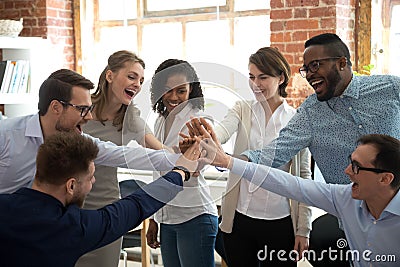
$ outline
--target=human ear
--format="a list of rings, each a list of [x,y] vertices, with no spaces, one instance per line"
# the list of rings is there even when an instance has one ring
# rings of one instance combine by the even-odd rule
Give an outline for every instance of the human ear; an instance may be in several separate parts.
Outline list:
[[[48,109],[48,113],[49,111],[54,113],[57,114],[57,115],[62,113],[64,107],[63,106],[58,100],[52,100],[49,105]]]
[[[382,174],[384,175],[382,176],[380,181],[384,184],[386,185],[390,185],[394,178],[394,175],[391,173],[387,172]]]
[[[68,179],[65,185],[66,186],[66,190],[68,194],[73,195],[75,187],[77,182],[75,178],[72,178]]]
[[[106,73],[105,77],[108,83],[111,83],[113,79],[113,72],[111,70],[107,70]]]

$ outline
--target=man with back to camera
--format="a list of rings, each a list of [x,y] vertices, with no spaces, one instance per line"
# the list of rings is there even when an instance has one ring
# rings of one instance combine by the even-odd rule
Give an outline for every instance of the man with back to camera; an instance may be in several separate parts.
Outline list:
[[[51,74],[41,85],[39,92],[38,114],[8,119],[0,121],[0,193],[12,193],[22,187],[30,186],[35,174],[35,165],[37,149],[44,141],[48,137],[60,131],[73,132],[82,135],[81,125],[92,119],[91,111],[93,107],[89,90],[94,88],[94,84],[83,76],[71,70],[61,69]],[[179,155],[171,154],[163,150],[158,151],[141,147],[129,148],[131,147],[117,146],[110,142],[104,142],[96,138],[91,137],[99,148],[99,152],[94,164],[145,170],[159,170],[166,171],[172,169]]]
[[[361,136],[356,143],[356,149],[346,157],[348,164],[344,170],[351,183],[346,185],[336,184],[328,184],[300,178],[278,169],[241,160],[225,154],[211,127],[205,120],[201,120],[204,130],[199,127],[202,136],[209,139],[201,145],[206,151],[201,154],[208,158],[204,161],[216,166],[227,168],[233,173],[238,175],[267,190],[312,206],[320,208],[340,218],[347,240],[339,239],[341,245],[348,245],[350,250],[343,254],[337,249],[328,250],[323,254],[316,257],[328,258],[333,261],[352,261],[355,266],[397,266],[400,259],[400,252],[398,248],[400,237],[400,192],[400,140],[387,135],[377,134],[369,134]],[[295,260],[297,255],[283,255],[275,251],[269,251],[267,249],[260,254],[264,256],[277,255],[283,260]],[[315,254],[311,252],[303,254],[309,259],[316,259]]]
[[[0,265],[9,267],[16,266],[44,267],[49,266],[73,266],[78,258],[87,252],[103,246],[115,240],[131,229],[135,227],[175,197],[183,188],[183,179],[187,180],[190,176],[188,169],[195,169],[197,159],[200,153],[198,143],[189,148],[177,162],[178,166],[168,173],[152,183],[136,191],[129,196],[98,210],[85,210],[81,209],[85,198],[95,181],[94,172],[95,168],[94,161],[99,150],[97,143],[91,137],[68,132],[60,132],[48,137],[38,149],[36,164],[36,174],[31,188],[22,188],[11,194],[0,194],[0,243],[5,244],[5,248],[0,250]]]

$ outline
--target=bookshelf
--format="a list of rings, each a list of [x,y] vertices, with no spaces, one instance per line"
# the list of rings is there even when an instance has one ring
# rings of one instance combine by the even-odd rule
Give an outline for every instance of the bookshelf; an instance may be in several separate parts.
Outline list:
[[[41,84],[48,76],[51,73],[50,68],[53,64],[51,64],[52,49],[48,40],[37,37],[0,37],[0,48],[2,51],[2,61],[11,60],[15,61],[20,60],[25,60],[29,65],[29,75],[27,89],[21,90],[17,89],[15,93],[0,93],[0,104],[4,104],[4,112],[6,116],[13,117],[22,115],[31,114],[37,111],[38,91]]]

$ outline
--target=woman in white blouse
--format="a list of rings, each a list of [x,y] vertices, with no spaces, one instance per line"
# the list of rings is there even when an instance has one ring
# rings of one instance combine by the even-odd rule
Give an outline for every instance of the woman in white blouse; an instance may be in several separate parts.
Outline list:
[[[148,245],[153,248],[160,246],[164,267],[208,267],[215,266],[214,259],[214,252],[215,242],[218,226],[216,206],[210,194],[209,188],[201,172],[199,176],[184,182],[184,190],[178,194],[176,198],[156,213],[154,219],[150,220],[149,228],[146,236]],[[160,114],[155,123],[155,136],[165,145],[170,147],[179,146],[179,132],[187,132],[185,124],[192,116],[203,117],[204,99],[198,76],[192,66],[186,61],[175,59],[168,59],[159,65],[152,79],[151,90],[152,109]],[[160,223],[160,244],[157,239],[158,223]],[[157,173],[157,178],[163,174]]]
[[[222,201],[222,220],[220,227],[223,234],[224,244],[229,267],[256,266],[296,266],[296,253],[290,251],[294,249],[301,255],[302,251],[308,249],[308,239],[311,228],[311,211],[309,207],[258,187],[246,180],[231,174],[228,179],[226,194]],[[295,109],[289,106],[284,98],[287,96],[286,89],[290,76],[290,66],[283,56],[277,49],[269,47],[263,47],[249,57],[249,84],[257,100],[247,101],[238,101],[215,130],[218,138],[223,144],[237,131],[237,135],[233,154],[239,154],[246,150],[260,149],[270,142],[279,135],[279,131],[285,126],[295,113]],[[311,178],[310,163],[310,156],[308,150],[303,150],[292,161],[281,168],[304,178]],[[286,253],[280,256],[287,261],[278,258],[278,251],[282,250]]]

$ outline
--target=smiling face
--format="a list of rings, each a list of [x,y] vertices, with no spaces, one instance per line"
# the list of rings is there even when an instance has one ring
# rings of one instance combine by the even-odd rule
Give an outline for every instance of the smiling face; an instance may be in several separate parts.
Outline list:
[[[129,105],[130,101],[140,92],[142,84],[144,80],[144,69],[142,65],[138,62],[126,62],[124,65],[125,67],[118,70],[119,71],[113,72],[110,70],[107,71],[107,80],[109,84],[110,93],[108,97],[110,102],[115,102],[119,104]]]
[[[307,72],[306,78],[309,83],[314,89],[318,100],[321,101],[325,101],[330,99],[333,97],[340,96],[344,91],[346,87],[340,74],[339,69],[340,69],[339,64],[340,61],[346,59],[343,58],[339,59],[323,60],[319,62],[319,68],[314,74],[310,71]],[[307,66],[314,61],[321,59],[324,59],[332,57],[325,50],[324,46],[320,45],[313,45],[305,49],[304,56],[304,65]]]
[[[62,110],[61,114],[59,115],[55,124],[55,129],[58,131],[62,131],[69,132],[74,131],[80,134],[82,133],[81,125],[85,124],[89,120],[93,119],[91,112],[89,112],[85,117],[81,117],[81,112],[74,107],[70,106],[66,106],[62,107],[61,103],[59,103],[60,107]],[[77,86],[73,86],[72,89],[72,97],[69,103],[71,104],[78,105],[91,106],[92,104],[89,90],[85,88]]]
[[[189,99],[189,95],[191,91],[190,85],[187,80],[186,76],[183,74],[174,74],[168,78],[165,87],[166,93],[164,93],[162,97],[162,101],[166,109],[168,114],[172,112],[176,107]]]
[[[267,75],[260,71],[255,64],[249,63],[249,84],[256,98],[259,102],[267,101],[271,99],[278,99],[280,98],[278,90],[279,86],[283,81],[283,75],[280,77],[275,77]]]
[[[352,196],[354,199],[367,200],[365,201],[372,199],[378,195],[377,193],[381,185],[380,181],[383,174],[365,170],[359,170],[359,174],[355,174],[352,170],[351,164],[349,164],[345,170],[345,172],[353,183],[352,188]],[[377,168],[373,164],[378,151],[375,147],[369,144],[359,145],[356,149],[351,155],[351,158],[358,166],[368,168]]]

